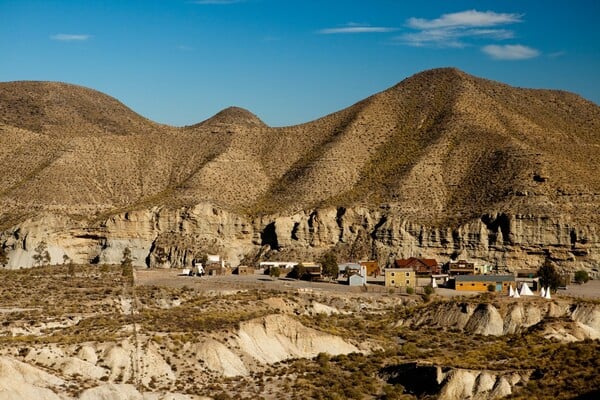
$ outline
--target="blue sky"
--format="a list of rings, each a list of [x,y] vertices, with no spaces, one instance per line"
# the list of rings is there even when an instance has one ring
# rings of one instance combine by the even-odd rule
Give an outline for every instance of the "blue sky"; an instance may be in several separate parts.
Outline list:
[[[339,110],[423,70],[451,65],[475,75],[523,87],[562,89],[574,92],[600,104],[600,1],[505,0],[501,1],[298,0],[113,0],[0,0],[0,81],[27,80],[63,81],[93,88],[115,97],[137,112],[155,121],[180,126],[198,122],[231,105],[248,108],[271,126],[290,125],[309,121]]]

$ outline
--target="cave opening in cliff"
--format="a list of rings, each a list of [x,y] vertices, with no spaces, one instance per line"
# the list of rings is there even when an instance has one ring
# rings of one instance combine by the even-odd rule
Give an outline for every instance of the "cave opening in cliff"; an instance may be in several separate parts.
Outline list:
[[[275,222],[271,222],[273,223],[268,224],[265,228],[261,233],[261,246],[269,245],[271,249],[275,250],[279,250],[279,248],[275,226]]]

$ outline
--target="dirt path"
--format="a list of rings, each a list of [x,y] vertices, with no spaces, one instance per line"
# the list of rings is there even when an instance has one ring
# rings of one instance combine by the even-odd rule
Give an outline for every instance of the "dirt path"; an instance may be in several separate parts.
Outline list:
[[[566,295],[576,297],[589,298],[593,298],[600,299],[600,280],[591,280],[586,283],[581,285],[575,284],[570,284],[566,290],[560,290],[556,293],[559,295]]]

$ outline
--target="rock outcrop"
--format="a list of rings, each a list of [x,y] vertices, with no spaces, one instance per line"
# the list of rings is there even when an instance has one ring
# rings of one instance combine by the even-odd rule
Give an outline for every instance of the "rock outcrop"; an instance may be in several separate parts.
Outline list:
[[[311,358],[316,356],[320,353],[327,353],[331,355],[347,354],[354,352],[359,352],[358,348],[339,337],[307,328],[291,317],[283,315],[271,315],[259,320],[254,320],[241,324],[237,340],[240,349],[262,364],[270,364],[292,358]]]
[[[549,302],[533,298],[519,300],[515,299],[501,304],[444,302],[431,305],[404,323],[414,327],[425,326],[460,330],[466,333],[497,336],[520,333],[533,328],[541,330],[545,337],[558,339],[564,341],[575,341],[589,339],[600,339],[600,306],[590,303],[571,303],[563,301],[553,301]],[[556,319],[561,319],[561,323],[555,323]]]
[[[443,400],[467,399],[480,400],[489,400],[505,397],[513,393],[515,386],[526,383],[531,375],[532,371],[482,371],[443,367],[429,364],[407,363],[384,368],[380,373],[383,379],[393,384],[401,384],[407,392],[418,396],[433,395],[438,399]]]
[[[58,400],[62,399],[53,391],[58,387],[64,385],[65,381],[40,369],[8,357],[0,356],[0,399],[13,400],[27,400],[31,399],[48,400]]]

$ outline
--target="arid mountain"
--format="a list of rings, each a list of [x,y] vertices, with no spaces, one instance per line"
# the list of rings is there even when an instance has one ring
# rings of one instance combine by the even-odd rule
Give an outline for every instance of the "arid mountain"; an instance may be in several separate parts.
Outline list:
[[[179,128],[160,125],[144,119],[114,99],[89,89],[60,83],[28,82],[0,83],[0,209],[0,225],[7,229],[42,213],[70,216],[85,221],[102,221],[111,215],[166,207],[173,210],[207,203],[241,218],[261,232],[267,215],[288,216],[334,208],[339,220],[347,210],[385,210],[372,225],[378,229],[393,219],[436,229],[455,228],[478,220],[498,231],[500,224],[497,215],[563,219],[595,229],[600,221],[600,107],[576,95],[559,91],[520,89],[468,75],[456,69],[436,69],[417,74],[346,109],[305,124],[281,128],[270,128],[249,111],[232,107],[197,125]],[[374,242],[369,253],[360,256],[379,256]],[[368,232],[371,241],[384,233]],[[262,238],[258,244],[276,244]]]

